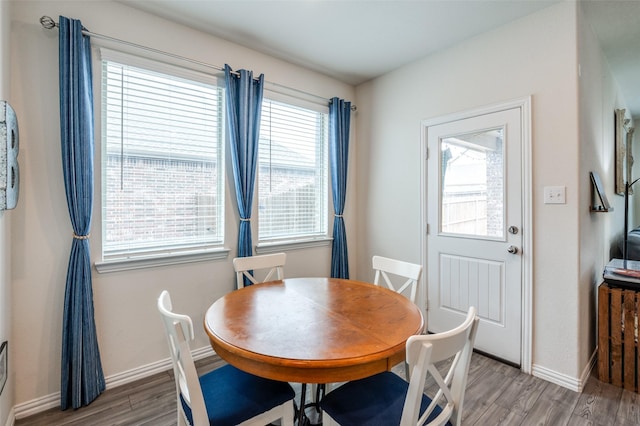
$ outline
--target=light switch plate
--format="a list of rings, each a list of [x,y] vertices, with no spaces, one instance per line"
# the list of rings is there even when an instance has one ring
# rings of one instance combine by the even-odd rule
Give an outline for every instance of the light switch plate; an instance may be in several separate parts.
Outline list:
[[[544,189],[544,204],[566,204],[566,186],[545,186]]]

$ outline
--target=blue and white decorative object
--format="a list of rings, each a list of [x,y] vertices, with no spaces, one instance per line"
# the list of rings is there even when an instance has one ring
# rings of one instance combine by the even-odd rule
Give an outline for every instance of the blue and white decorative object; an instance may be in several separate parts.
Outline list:
[[[15,112],[9,104],[5,101],[0,101],[0,210],[13,209],[17,206],[19,191],[19,170],[17,157],[19,148],[19,143],[18,124]]]

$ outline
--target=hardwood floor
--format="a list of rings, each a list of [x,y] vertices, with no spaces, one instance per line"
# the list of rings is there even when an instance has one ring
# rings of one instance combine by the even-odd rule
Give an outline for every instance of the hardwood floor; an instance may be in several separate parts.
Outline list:
[[[478,354],[473,354],[464,404],[463,425],[476,426],[496,425],[607,426],[618,425],[623,426],[640,425],[640,395],[600,382],[592,374],[582,394],[577,393],[535,377],[523,374],[519,370]],[[85,425],[100,426],[128,425],[171,426],[176,424],[176,399],[172,373],[166,372],[126,385],[108,390],[89,406],[76,410],[61,411],[54,409],[16,421],[15,426]],[[224,364],[217,356],[196,362],[201,375]],[[404,366],[394,368],[399,375],[404,375]],[[428,394],[432,386],[428,382],[425,388]]]

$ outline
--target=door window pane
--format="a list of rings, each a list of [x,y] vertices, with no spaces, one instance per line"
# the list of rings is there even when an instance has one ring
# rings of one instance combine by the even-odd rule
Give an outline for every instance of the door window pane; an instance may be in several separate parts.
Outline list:
[[[441,209],[440,228],[442,233],[466,235],[493,238],[504,238],[504,153],[503,145],[504,129],[498,128],[475,133],[447,137],[440,140],[441,176]]]

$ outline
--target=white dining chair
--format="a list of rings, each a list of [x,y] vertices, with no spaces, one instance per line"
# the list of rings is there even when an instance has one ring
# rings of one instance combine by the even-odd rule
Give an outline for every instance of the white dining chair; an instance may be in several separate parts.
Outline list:
[[[159,296],[157,306],[162,318],[170,350],[174,373],[177,397],[178,425],[204,426],[209,425],[248,425],[262,426],[281,419],[281,425],[293,426],[295,392],[288,383],[261,378],[244,372],[230,365],[225,365],[198,378],[188,342],[194,339],[193,323],[190,317],[172,312],[172,305],[169,293],[165,290]]]
[[[243,288],[245,284],[245,278],[253,284],[277,279],[280,280],[284,278],[284,267],[286,260],[286,253],[269,254],[246,257],[238,257],[233,259],[233,265],[236,273],[237,289]],[[256,272],[261,270],[263,274],[261,280]]]
[[[386,286],[392,290],[403,294],[408,288],[409,292],[408,298],[413,302],[416,303],[417,285],[422,272],[422,266],[420,265],[375,255],[372,259],[372,266],[375,271],[374,284],[379,285],[382,277]]]
[[[328,426],[395,425],[405,426],[424,425],[461,425],[463,403],[469,367],[477,328],[479,320],[476,309],[471,306],[463,323],[454,329],[436,334],[411,336],[406,343],[406,358],[409,365],[411,374],[409,382],[394,373],[388,371],[347,383],[328,393],[320,403],[323,413],[323,424]],[[424,393],[426,379],[429,375],[435,380],[438,390],[432,399]],[[452,357],[453,361],[444,379],[435,364]]]

